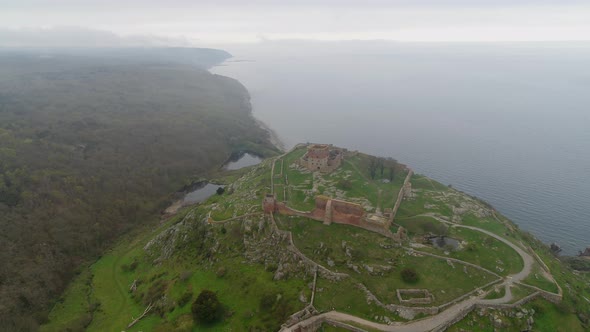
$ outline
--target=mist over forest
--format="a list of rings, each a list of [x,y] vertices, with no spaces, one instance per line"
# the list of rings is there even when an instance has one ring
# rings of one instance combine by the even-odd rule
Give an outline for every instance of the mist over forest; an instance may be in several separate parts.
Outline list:
[[[172,200],[172,194],[222,164],[234,152],[245,150],[264,155],[274,152],[266,134],[251,116],[248,92],[238,81],[209,73],[206,68],[229,57],[227,52],[208,49],[150,49],[0,49],[0,216],[0,317],[0,325],[9,330],[31,331],[45,321],[51,304],[81,267],[97,257],[117,238],[134,227],[157,222],[161,212]]]

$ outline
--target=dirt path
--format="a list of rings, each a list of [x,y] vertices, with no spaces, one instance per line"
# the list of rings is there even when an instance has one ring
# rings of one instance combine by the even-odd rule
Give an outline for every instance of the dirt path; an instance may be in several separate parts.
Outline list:
[[[471,226],[459,225],[449,222],[432,215],[428,215],[443,223],[450,224],[454,227],[461,227],[481,232],[494,238],[506,244],[516,251],[521,257],[524,263],[521,271],[515,274],[507,276],[501,285],[505,287],[505,295],[499,299],[482,299],[483,295],[479,296],[473,296],[452,306],[436,315],[404,324],[400,323],[393,325],[380,324],[341,312],[331,311],[312,317],[281,331],[294,331],[301,326],[307,326],[319,320],[332,320],[342,322],[353,322],[372,329],[383,331],[418,332],[435,330],[459,317],[469,311],[477,304],[499,304],[511,302],[512,298],[511,287],[513,283],[523,281],[530,273],[535,259],[521,248],[508,240],[504,238],[486,230]]]

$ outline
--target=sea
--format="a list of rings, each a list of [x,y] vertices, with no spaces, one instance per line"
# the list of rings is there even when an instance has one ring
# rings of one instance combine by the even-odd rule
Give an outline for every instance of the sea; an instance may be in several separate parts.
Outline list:
[[[250,45],[229,45],[224,48],[235,56],[210,71],[237,79],[249,90],[254,116],[274,130],[288,148],[300,142],[320,142],[396,159],[420,173],[487,201],[521,228],[530,232],[546,243],[558,243],[566,255],[573,255],[590,245],[590,43],[576,42],[546,43],[407,43],[385,42],[296,42],[266,42]]]

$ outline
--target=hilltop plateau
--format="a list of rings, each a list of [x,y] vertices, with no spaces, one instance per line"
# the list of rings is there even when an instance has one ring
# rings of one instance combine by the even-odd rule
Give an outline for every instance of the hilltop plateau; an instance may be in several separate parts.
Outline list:
[[[151,226],[125,236],[116,246],[88,268],[84,268],[53,308],[42,331],[199,331],[213,330],[240,331],[440,331],[446,329],[450,331],[585,331],[589,326],[590,296],[588,275],[574,271],[553,256],[546,246],[508,220],[487,203],[421,175],[393,159],[376,157],[327,145],[301,144],[286,153],[266,159],[257,165],[237,170],[218,173],[208,181],[224,187],[203,202],[182,208],[173,216],[166,216],[157,227]]]

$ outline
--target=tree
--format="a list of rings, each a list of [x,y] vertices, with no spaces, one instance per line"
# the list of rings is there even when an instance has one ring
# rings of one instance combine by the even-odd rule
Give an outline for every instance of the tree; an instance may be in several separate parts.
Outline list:
[[[395,168],[394,166],[390,166],[389,169],[389,178],[390,182],[393,182],[394,178],[394,168]]]
[[[372,179],[374,180],[376,173],[376,171],[378,166],[377,161],[375,157],[371,157],[369,167],[369,171],[371,178]]]
[[[221,317],[222,311],[222,306],[214,292],[209,290],[203,290],[198,296],[196,300],[193,303],[191,309],[194,318],[197,322],[204,323],[211,323],[217,321]]]
[[[410,283],[414,283],[418,281],[419,277],[417,273],[414,269],[410,268],[407,268],[403,270],[402,269],[401,274],[402,278],[405,282]]]

